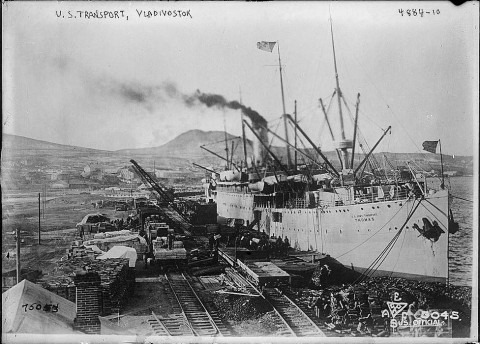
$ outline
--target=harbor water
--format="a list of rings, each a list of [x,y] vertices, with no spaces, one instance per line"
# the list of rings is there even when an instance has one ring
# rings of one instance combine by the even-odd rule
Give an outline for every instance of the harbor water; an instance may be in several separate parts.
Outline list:
[[[450,283],[462,286],[471,286],[472,280],[472,261],[474,249],[473,232],[473,203],[453,197],[451,207],[455,221],[459,222],[460,230],[456,233],[450,236],[449,267]],[[449,188],[452,195],[469,200],[473,200],[473,177],[453,177],[445,180],[445,184]],[[429,187],[438,188],[441,182],[438,178],[429,178],[427,181]]]

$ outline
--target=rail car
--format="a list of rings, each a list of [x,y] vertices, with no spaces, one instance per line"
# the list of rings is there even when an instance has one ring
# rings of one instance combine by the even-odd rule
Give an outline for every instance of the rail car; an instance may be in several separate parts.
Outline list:
[[[285,286],[290,285],[291,281],[291,276],[286,272],[274,264],[270,262],[258,262],[248,261],[244,262],[237,260],[238,267],[249,281],[255,285],[259,287],[274,287]]]

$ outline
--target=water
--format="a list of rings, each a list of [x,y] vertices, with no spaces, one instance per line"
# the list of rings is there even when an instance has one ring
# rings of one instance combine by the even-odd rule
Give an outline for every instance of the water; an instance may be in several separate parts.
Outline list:
[[[473,232],[473,209],[474,204],[459,199],[453,198],[451,205],[454,218],[460,225],[460,230],[456,233],[450,236],[449,265],[450,283],[457,285],[471,286],[472,280],[472,261],[474,249]],[[445,181],[446,186],[450,189],[451,194],[469,200],[473,200],[473,177],[455,177]],[[429,179],[428,182],[429,187],[438,188],[440,184],[439,179]]]

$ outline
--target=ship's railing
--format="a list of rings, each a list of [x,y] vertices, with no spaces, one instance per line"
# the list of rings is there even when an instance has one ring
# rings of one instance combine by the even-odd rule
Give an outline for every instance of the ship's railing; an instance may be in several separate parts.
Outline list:
[[[286,202],[285,203],[285,207],[288,208],[307,208],[311,207],[311,205],[309,201],[308,204],[304,198],[293,198],[295,199],[291,199]]]
[[[411,192],[410,190],[406,189],[397,189],[392,196],[389,192],[384,192],[383,197],[376,192],[374,192],[367,194],[356,194],[352,200],[350,197],[340,197],[339,199],[331,200],[323,200],[321,199],[316,202],[316,207],[333,207],[346,205],[357,204],[363,204],[383,202],[387,201],[404,200],[408,198]]]
[[[384,192],[383,197],[376,193],[372,193],[364,195],[360,194],[361,195],[355,195],[354,203],[374,203],[379,202],[399,200],[403,200],[408,198],[411,191],[408,189],[402,188],[395,190],[392,196],[389,192]]]
[[[247,185],[225,185],[217,184],[217,188],[225,192],[247,193],[249,193],[249,190]]]
[[[299,197],[293,198],[275,206],[275,202],[267,201],[264,202],[258,201],[254,203],[254,208],[278,208],[301,209],[324,207],[333,207],[357,204],[365,204],[408,199],[410,191],[407,189],[397,189],[393,195],[387,192],[384,193],[383,197],[379,196],[378,193],[362,194],[357,194],[353,199],[347,195],[341,196],[337,194],[337,198],[331,200],[321,199],[317,199],[308,201],[304,198]]]

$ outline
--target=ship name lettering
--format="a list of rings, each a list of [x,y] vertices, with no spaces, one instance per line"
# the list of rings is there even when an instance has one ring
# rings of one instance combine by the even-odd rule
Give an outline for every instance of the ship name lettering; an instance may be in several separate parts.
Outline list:
[[[375,217],[379,214],[375,213],[371,213],[367,214],[362,214],[352,215],[352,219],[353,219],[357,222],[364,222],[371,221],[375,221]]]

